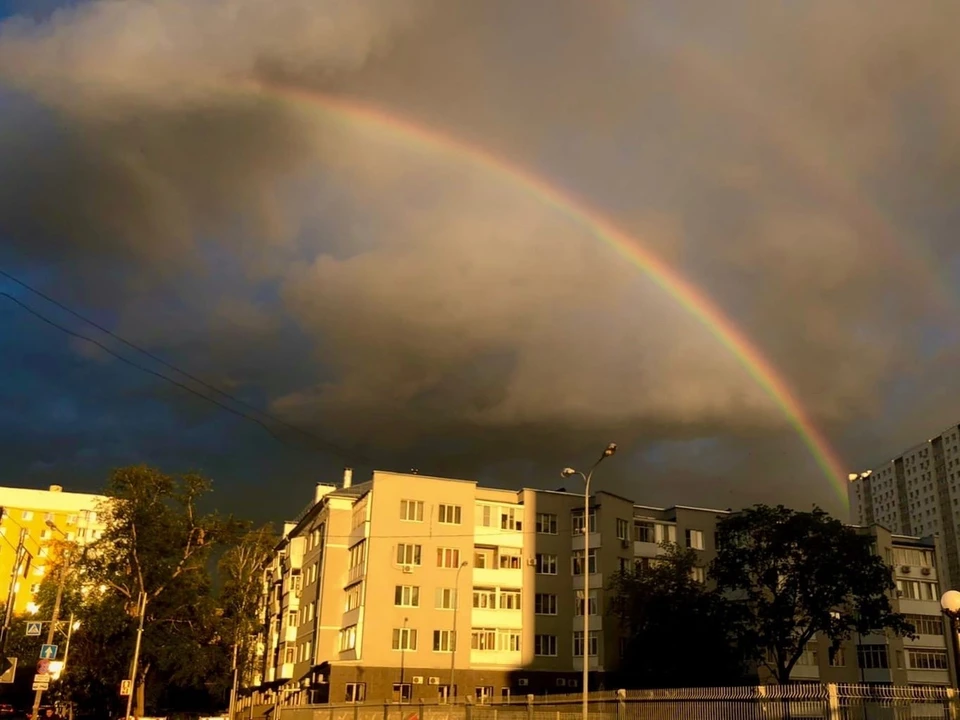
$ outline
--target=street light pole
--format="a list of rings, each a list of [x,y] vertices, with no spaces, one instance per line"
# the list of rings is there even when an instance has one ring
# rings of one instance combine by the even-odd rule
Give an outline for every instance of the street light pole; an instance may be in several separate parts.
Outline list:
[[[49,627],[46,640],[46,645],[52,645],[59,620],[60,609],[67,571],[66,562],[67,556],[65,553],[60,570],[60,575]],[[33,720],[37,720],[40,706],[42,700],[43,690],[37,690],[35,693],[32,715]],[[52,522],[48,522],[48,525],[53,526]]]
[[[133,700],[137,690],[137,675],[144,623],[145,610],[147,599],[147,594],[141,590],[138,599],[139,620],[132,665],[130,689],[130,693],[128,697],[125,720],[129,720],[131,716]]]
[[[460,580],[460,573],[462,569],[468,566],[468,561],[463,561],[458,567],[456,575],[453,602],[454,602],[452,632],[450,640],[452,644],[451,651],[451,659],[450,682],[447,695],[447,701],[450,702],[451,695],[454,702],[456,701],[455,668],[456,654],[458,642],[457,633],[457,617],[460,598],[459,594]]]
[[[951,628],[951,641],[953,649],[954,669],[954,677],[955,685],[960,684],[960,592],[953,590],[949,590],[942,595],[940,602],[942,610],[949,620]]]
[[[584,481],[584,511],[583,524],[584,544],[582,570],[583,578],[583,600],[582,611],[583,615],[582,648],[582,720],[588,720],[589,714],[589,602],[589,542],[590,526],[589,522],[590,508],[590,486],[593,474],[602,461],[616,452],[618,446],[614,443],[609,443],[603,453],[586,474],[569,467],[560,472],[562,477],[570,477],[578,474]]]

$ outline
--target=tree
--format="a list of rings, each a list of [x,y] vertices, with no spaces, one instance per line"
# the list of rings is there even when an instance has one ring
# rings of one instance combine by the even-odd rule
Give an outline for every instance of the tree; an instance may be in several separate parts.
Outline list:
[[[895,587],[890,569],[872,549],[872,539],[844,525],[817,507],[811,512],[799,512],[781,506],[773,507],[758,505],[724,519],[718,526],[718,552],[709,572],[719,590],[738,603],[743,612],[742,641],[755,662],[768,668],[780,683],[786,683],[809,642],[818,634],[830,641],[832,653],[854,632],[865,633],[886,629],[900,636],[913,634],[913,627],[891,609],[890,594]]]
[[[249,680],[255,656],[255,635],[262,622],[260,614],[263,586],[263,569],[278,541],[271,524],[246,532],[238,542],[224,553],[218,565],[219,574],[221,579],[220,606],[222,610],[222,634],[234,653],[234,662],[239,679]]]
[[[735,684],[743,679],[743,664],[733,637],[736,626],[735,609],[725,598],[694,579],[693,574],[699,560],[694,550],[680,548],[675,544],[664,544],[665,554],[650,563],[614,576],[609,587],[611,594],[609,611],[617,616],[626,635],[622,683],[632,687],[681,687]],[[697,661],[691,662],[690,648],[695,648]]]

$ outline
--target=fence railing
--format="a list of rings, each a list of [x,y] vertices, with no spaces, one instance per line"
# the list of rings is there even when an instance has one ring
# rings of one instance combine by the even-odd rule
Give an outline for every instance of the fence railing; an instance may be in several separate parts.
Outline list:
[[[955,689],[937,686],[899,686],[820,684],[641,690],[625,690],[591,693],[589,699],[589,720],[960,720],[960,699]],[[471,702],[452,704],[422,702],[404,703],[357,703],[266,707],[259,713],[239,713],[237,720],[428,720],[582,720],[582,695],[529,696],[491,704]]]

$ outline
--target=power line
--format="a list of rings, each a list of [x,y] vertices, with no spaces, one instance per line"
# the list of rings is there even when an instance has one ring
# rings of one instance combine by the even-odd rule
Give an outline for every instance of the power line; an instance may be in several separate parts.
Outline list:
[[[231,407],[192,388],[162,373],[140,364],[112,350],[102,343],[90,337],[74,331],[50,319],[17,298],[5,292],[0,292],[0,297],[4,297],[44,323],[72,337],[88,342],[129,366],[169,383],[236,416],[246,419],[257,424],[279,443],[295,448],[278,435],[265,423],[258,418]],[[330,450],[341,455],[345,454],[343,449],[317,436],[313,436],[322,443]]]
[[[344,449],[309,431],[292,424],[224,391],[210,383],[165,360],[161,357],[130,341],[102,325],[78,312],[45,293],[0,268],[0,275],[82,321],[156,362],[176,372],[222,397],[251,410],[277,424],[292,430],[320,443],[339,454],[347,454]],[[278,440],[277,436],[260,421],[245,414],[239,413],[170,379],[134,364],[137,368],[163,378],[229,411],[256,422]],[[10,296],[6,296],[52,326],[52,323]],[[115,357],[122,358],[91,339],[78,335],[74,335],[97,345]],[[65,332],[69,331],[54,325]]]

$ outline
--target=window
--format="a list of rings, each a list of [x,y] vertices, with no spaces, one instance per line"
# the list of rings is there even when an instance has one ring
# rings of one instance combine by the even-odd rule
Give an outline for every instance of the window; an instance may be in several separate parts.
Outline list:
[[[78,518],[77,514],[72,514],[67,517],[66,523],[69,525],[73,525],[77,524]]]
[[[616,518],[616,524],[617,538],[623,540],[627,540],[629,537],[629,526],[627,520],[619,518]]]
[[[361,541],[349,549],[349,563],[348,568],[351,569],[362,566],[365,554],[365,541]]]
[[[584,521],[583,523],[584,514],[584,510],[575,510],[571,512],[572,526],[572,534],[582,534],[584,531]],[[591,509],[589,516],[589,533],[596,533],[596,512]]]
[[[475,687],[475,697],[478,704],[485,704],[491,701],[493,694],[493,687],[490,686]]]
[[[393,628],[392,647],[395,650],[406,650],[415,651],[417,648],[417,630],[412,628]]]
[[[452,687],[449,685],[440,685],[438,688],[438,703],[443,704],[448,703],[449,699],[456,696],[456,684]]]
[[[401,500],[400,515],[400,519],[404,521],[415,522],[422,522],[424,505],[423,501],[415,500]]]
[[[347,589],[345,593],[344,612],[348,612],[359,607],[361,603],[362,591],[362,583],[357,583]]]
[[[876,645],[859,645],[857,649],[859,667],[863,669],[885,669],[889,668],[887,649],[887,645],[874,644]]]
[[[703,532],[699,530],[694,530],[688,529],[685,531],[686,543],[687,547],[696,550],[703,550],[704,548]]]
[[[502,629],[498,631],[498,650],[503,651],[516,652],[520,652],[521,632],[519,629],[515,630],[511,629]]]
[[[365,702],[366,694],[366,683],[346,683],[345,688],[345,702],[350,703],[361,703]]]
[[[436,597],[435,608],[448,610],[456,608],[457,596],[457,590],[453,588],[436,588]]]
[[[521,610],[521,592],[518,588],[517,590],[501,590],[499,594],[499,608],[507,610]]]
[[[654,541],[656,544],[669,543],[676,543],[676,526],[657,523],[654,526]]]
[[[412,565],[419,566],[421,563],[421,554],[422,546],[418,544],[401,544],[397,545],[397,563],[401,565]]]
[[[591,590],[589,594],[589,615],[597,615],[598,602],[597,601],[597,593],[595,590]],[[576,601],[575,616],[583,616],[583,606],[584,602],[583,595],[583,590],[576,591]]]
[[[557,515],[548,513],[538,513],[536,516],[536,524],[535,529],[537,534],[557,534]]]
[[[474,588],[473,593],[473,607],[477,609],[495,609],[497,606],[496,593],[496,589],[492,588]]]
[[[412,685],[409,683],[395,683],[392,688],[393,694],[392,699],[394,703],[408,703],[411,701],[412,693]]]
[[[513,548],[500,548],[498,560],[500,569],[520,569],[522,566],[521,550]]]
[[[297,611],[290,611],[288,614],[288,626],[296,626],[299,624],[298,619],[298,615]]]
[[[511,530],[520,531],[522,528],[522,522],[516,518],[518,511],[516,508],[509,507],[511,508],[501,508],[501,530]]]
[[[285,664],[293,664],[296,660],[296,650],[292,647],[287,647],[284,654]]]
[[[910,566],[929,567],[933,567],[933,556],[932,551],[906,548],[893,548],[894,564],[900,566],[905,565]]]
[[[363,525],[366,521],[366,506],[365,504],[358,507],[353,511],[352,516],[351,529],[355,529]]]
[[[798,659],[796,664],[799,665],[811,667],[815,667],[819,665],[818,652],[817,650],[808,646],[804,650]]]
[[[493,507],[489,505],[477,505],[476,510],[476,524],[483,527],[493,527]]]
[[[474,553],[474,567],[478,569],[494,569],[496,564],[496,548],[486,548],[476,547]]]
[[[25,521],[31,521],[33,518],[33,512],[28,510],[24,510],[21,515],[21,519]]]
[[[841,647],[834,650],[831,648],[829,652],[829,666],[834,667],[842,667],[846,666],[844,649]]]
[[[494,629],[473,628],[471,631],[471,649],[479,651],[492,651],[496,650],[496,639],[497,631]]]
[[[632,571],[633,561],[629,558],[617,557],[618,565],[618,573],[628,573]]]
[[[550,657],[557,656],[557,637],[554,635],[535,635],[534,642],[536,656],[541,656]]]
[[[655,532],[653,523],[645,521],[634,521],[634,540],[640,542],[646,542],[650,543],[654,542]]]
[[[54,513],[50,512],[46,512],[48,513],[45,513],[44,518],[45,522],[54,522]]]
[[[909,614],[905,616],[905,620],[914,626],[915,630],[918,635],[930,635],[943,636],[943,626],[941,616],[933,616]]]
[[[419,607],[419,587],[415,586],[395,586],[395,605],[405,607]]]
[[[311,602],[307,607],[307,617],[306,619],[308,623],[313,620],[315,616],[316,604],[315,602]]]
[[[573,642],[574,648],[573,655],[576,657],[583,657],[583,631],[577,631],[573,633]],[[590,656],[596,656],[598,653],[598,634],[595,630],[589,633],[589,646],[588,651]]]
[[[351,625],[340,630],[340,652],[344,652],[347,650],[353,650],[357,645],[357,625]]]
[[[538,553],[535,558],[536,562],[536,573],[544,575],[557,575],[557,556],[554,554],[546,554]]]
[[[931,648],[907,648],[907,667],[911,669],[934,670],[948,670],[946,650]]]
[[[693,567],[691,570],[691,576],[694,581],[703,584],[706,580],[705,568],[701,567]]]
[[[542,615],[557,615],[557,598],[556,594],[538,593],[535,596],[535,614]]]
[[[937,583],[929,581],[920,581],[897,579],[896,582],[897,588],[903,598],[919,600],[939,600],[939,593]]]
[[[442,547],[437,549],[437,567],[448,568],[458,568],[460,564],[460,551],[456,548],[444,548]]]
[[[462,513],[461,506],[440,504],[438,511],[438,521],[442,524],[452,524],[457,525],[461,524],[461,515]]]
[[[573,575],[583,575],[583,564],[584,552],[581,550],[573,552],[572,563],[572,571]],[[598,572],[597,567],[597,560],[596,549],[589,550],[588,567],[588,572],[592,574]]]
[[[43,540],[50,539],[52,536],[52,531],[47,529],[41,530],[39,539]]]
[[[455,649],[455,632],[450,630],[433,630],[433,648],[434,652],[453,652]]]

